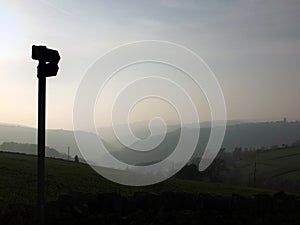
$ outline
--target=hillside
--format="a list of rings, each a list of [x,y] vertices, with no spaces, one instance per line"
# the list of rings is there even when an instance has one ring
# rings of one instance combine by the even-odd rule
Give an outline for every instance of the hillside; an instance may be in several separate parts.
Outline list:
[[[73,156],[77,155],[81,155],[76,143],[73,132],[64,130],[46,130],[46,145],[57,150],[60,154],[67,154],[68,145],[70,148],[70,155]],[[8,142],[27,143],[36,144],[37,138],[37,130],[34,128],[12,125],[7,124],[3,125],[0,124],[0,144],[4,142]]]
[[[31,155],[37,155],[37,145],[35,144],[23,144],[12,142],[5,142],[0,145],[0,151],[10,152],[26,154]],[[46,146],[45,149],[45,153],[46,157],[57,158],[64,159],[68,159],[68,156],[65,154],[60,153],[56,150],[52,148]]]
[[[235,147],[250,148],[268,148],[274,145],[280,146],[283,144],[291,145],[290,144],[300,139],[300,121],[290,122],[276,121],[278,122],[245,123],[239,124],[231,123],[227,127],[223,145],[227,151],[232,151]],[[112,154],[123,161],[133,164],[138,164],[151,162],[160,160],[169,154],[172,149],[170,146],[176,146],[180,132],[174,125],[167,131],[169,131],[164,142],[153,151],[149,152],[146,156],[141,157],[133,152],[122,146],[115,141],[116,139],[111,137],[112,133],[108,128],[100,130],[101,132],[105,133],[106,146],[110,149]],[[68,145],[70,148],[70,156],[73,157],[77,155],[82,158],[81,153],[77,146],[73,131],[63,130],[47,130],[46,145],[57,150],[61,154],[67,154]],[[36,129],[32,128],[12,125],[2,125],[0,127],[0,143],[5,142],[29,143],[36,144]],[[198,157],[201,156],[206,145],[211,129],[205,126],[201,130],[198,145],[195,152],[194,157]],[[146,127],[144,123],[140,123],[133,125],[133,127],[138,137],[144,137],[149,131],[145,132]],[[89,137],[94,134],[82,131],[82,135]],[[190,132],[194,132],[193,128],[187,128]]]
[[[248,123],[231,125],[227,126],[224,139],[222,144],[222,148],[225,148],[227,152],[232,152],[237,147],[244,149],[262,149],[277,148],[283,145],[290,145],[300,138],[300,122],[288,122],[278,121],[276,122]],[[152,162],[159,161],[167,157],[175,149],[179,139],[181,130],[177,129],[168,132],[159,146],[152,150],[141,154],[119,144],[107,146],[115,157],[126,163],[138,165],[143,164],[148,164]],[[201,157],[207,144],[210,134],[211,129],[206,127],[200,129],[200,136],[194,153],[193,158]],[[188,127],[190,128],[184,128],[187,133],[195,134],[195,128]],[[113,141],[117,144],[117,138]]]
[[[47,199],[50,200],[56,199],[59,195],[75,191],[92,193],[105,192],[115,192],[124,195],[128,195],[138,191],[152,192],[175,191],[182,191],[194,193],[209,193],[221,195],[230,195],[233,193],[248,195],[260,193],[274,193],[271,191],[259,189],[234,186],[193,181],[187,181],[176,179],[170,179],[164,182],[158,184],[145,187],[132,187],[120,185],[109,181],[105,179],[93,171],[88,165],[84,164],[55,159],[46,158],[46,185]],[[37,158],[34,156],[23,155],[11,153],[6,153],[0,152],[0,205],[17,202],[25,202],[32,203],[36,197],[36,176]]]
[[[237,173],[239,173],[239,178],[242,183],[260,186],[270,186],[274,187],[288,191],[292,191],[300,193],[300,147],[290,147],[257,152],[255,156],[242,159],[236,162],[233,169]]]

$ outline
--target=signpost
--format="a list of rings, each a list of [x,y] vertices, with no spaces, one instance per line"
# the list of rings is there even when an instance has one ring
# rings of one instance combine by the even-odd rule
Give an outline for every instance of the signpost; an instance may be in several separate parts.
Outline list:
[[[60,58],[58,51],[49,49],[45,46],[38,46],[32,45],[32,59],[40,61],[37,68],[38,86],[38,180],[37,184],[38,192],[38,225],[45,225],[45,187],[44,183],[45,179],[45,126],[46,94],[46,77],[56,76],[59,68],[58,65]]]

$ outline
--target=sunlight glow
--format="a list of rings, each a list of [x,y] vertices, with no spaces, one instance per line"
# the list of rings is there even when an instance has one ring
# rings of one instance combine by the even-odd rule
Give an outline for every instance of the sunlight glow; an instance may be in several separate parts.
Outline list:
[[[19,17],[18,13],[6,4],[1,3],[3,4],[0,4],[0,28],[1,32],[0,39],[0,55],[6,54],[8,49],[12,47],[16,44],[20,42],[22,39],[22,26],[21,26]]]

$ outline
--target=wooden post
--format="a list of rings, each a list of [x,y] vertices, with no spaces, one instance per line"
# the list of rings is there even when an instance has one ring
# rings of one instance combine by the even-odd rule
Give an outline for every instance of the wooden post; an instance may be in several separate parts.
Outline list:
[[[39,76],[41,77],[38,77],[39,84],[38,85],[38,183],[37,181],[38,187],[38,221],[40,225],[44,225],[45,219],[45,191],[44,187],[45,179],[45,119],[46,103],[45,105],[46,97],[46,77],[45,77]]]

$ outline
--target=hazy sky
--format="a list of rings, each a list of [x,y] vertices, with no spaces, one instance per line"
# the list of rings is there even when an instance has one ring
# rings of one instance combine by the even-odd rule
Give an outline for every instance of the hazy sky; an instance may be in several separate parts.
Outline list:
[[[36,62],[31,59],[31,44],[43,44],[59,50],[61,54],[60,71],[57,77],[48,79],[48,128],[72,129],[72,115],[74,96],[81,79],[90,64],[110,49],[129,42],[147,39],[171,41],[185,46],[193,50],[205,60],[217,76],[224,93],[228,112],[228,120],[278,120],[286,117],[290,120],[300,119],[300,106],[299,102],[300,92],[300,0],[245,0],[237,1],[233,0],[189,1],[170,0],[152,1],[141,0],[133,1],[96,1],[46,0],[34,1],[0,0],[0,27],[1,31],[0,42],[0,122],[20,124],[35,127],[37,123],[37,95]],[[210,118],[204,116],[202,121]]]

